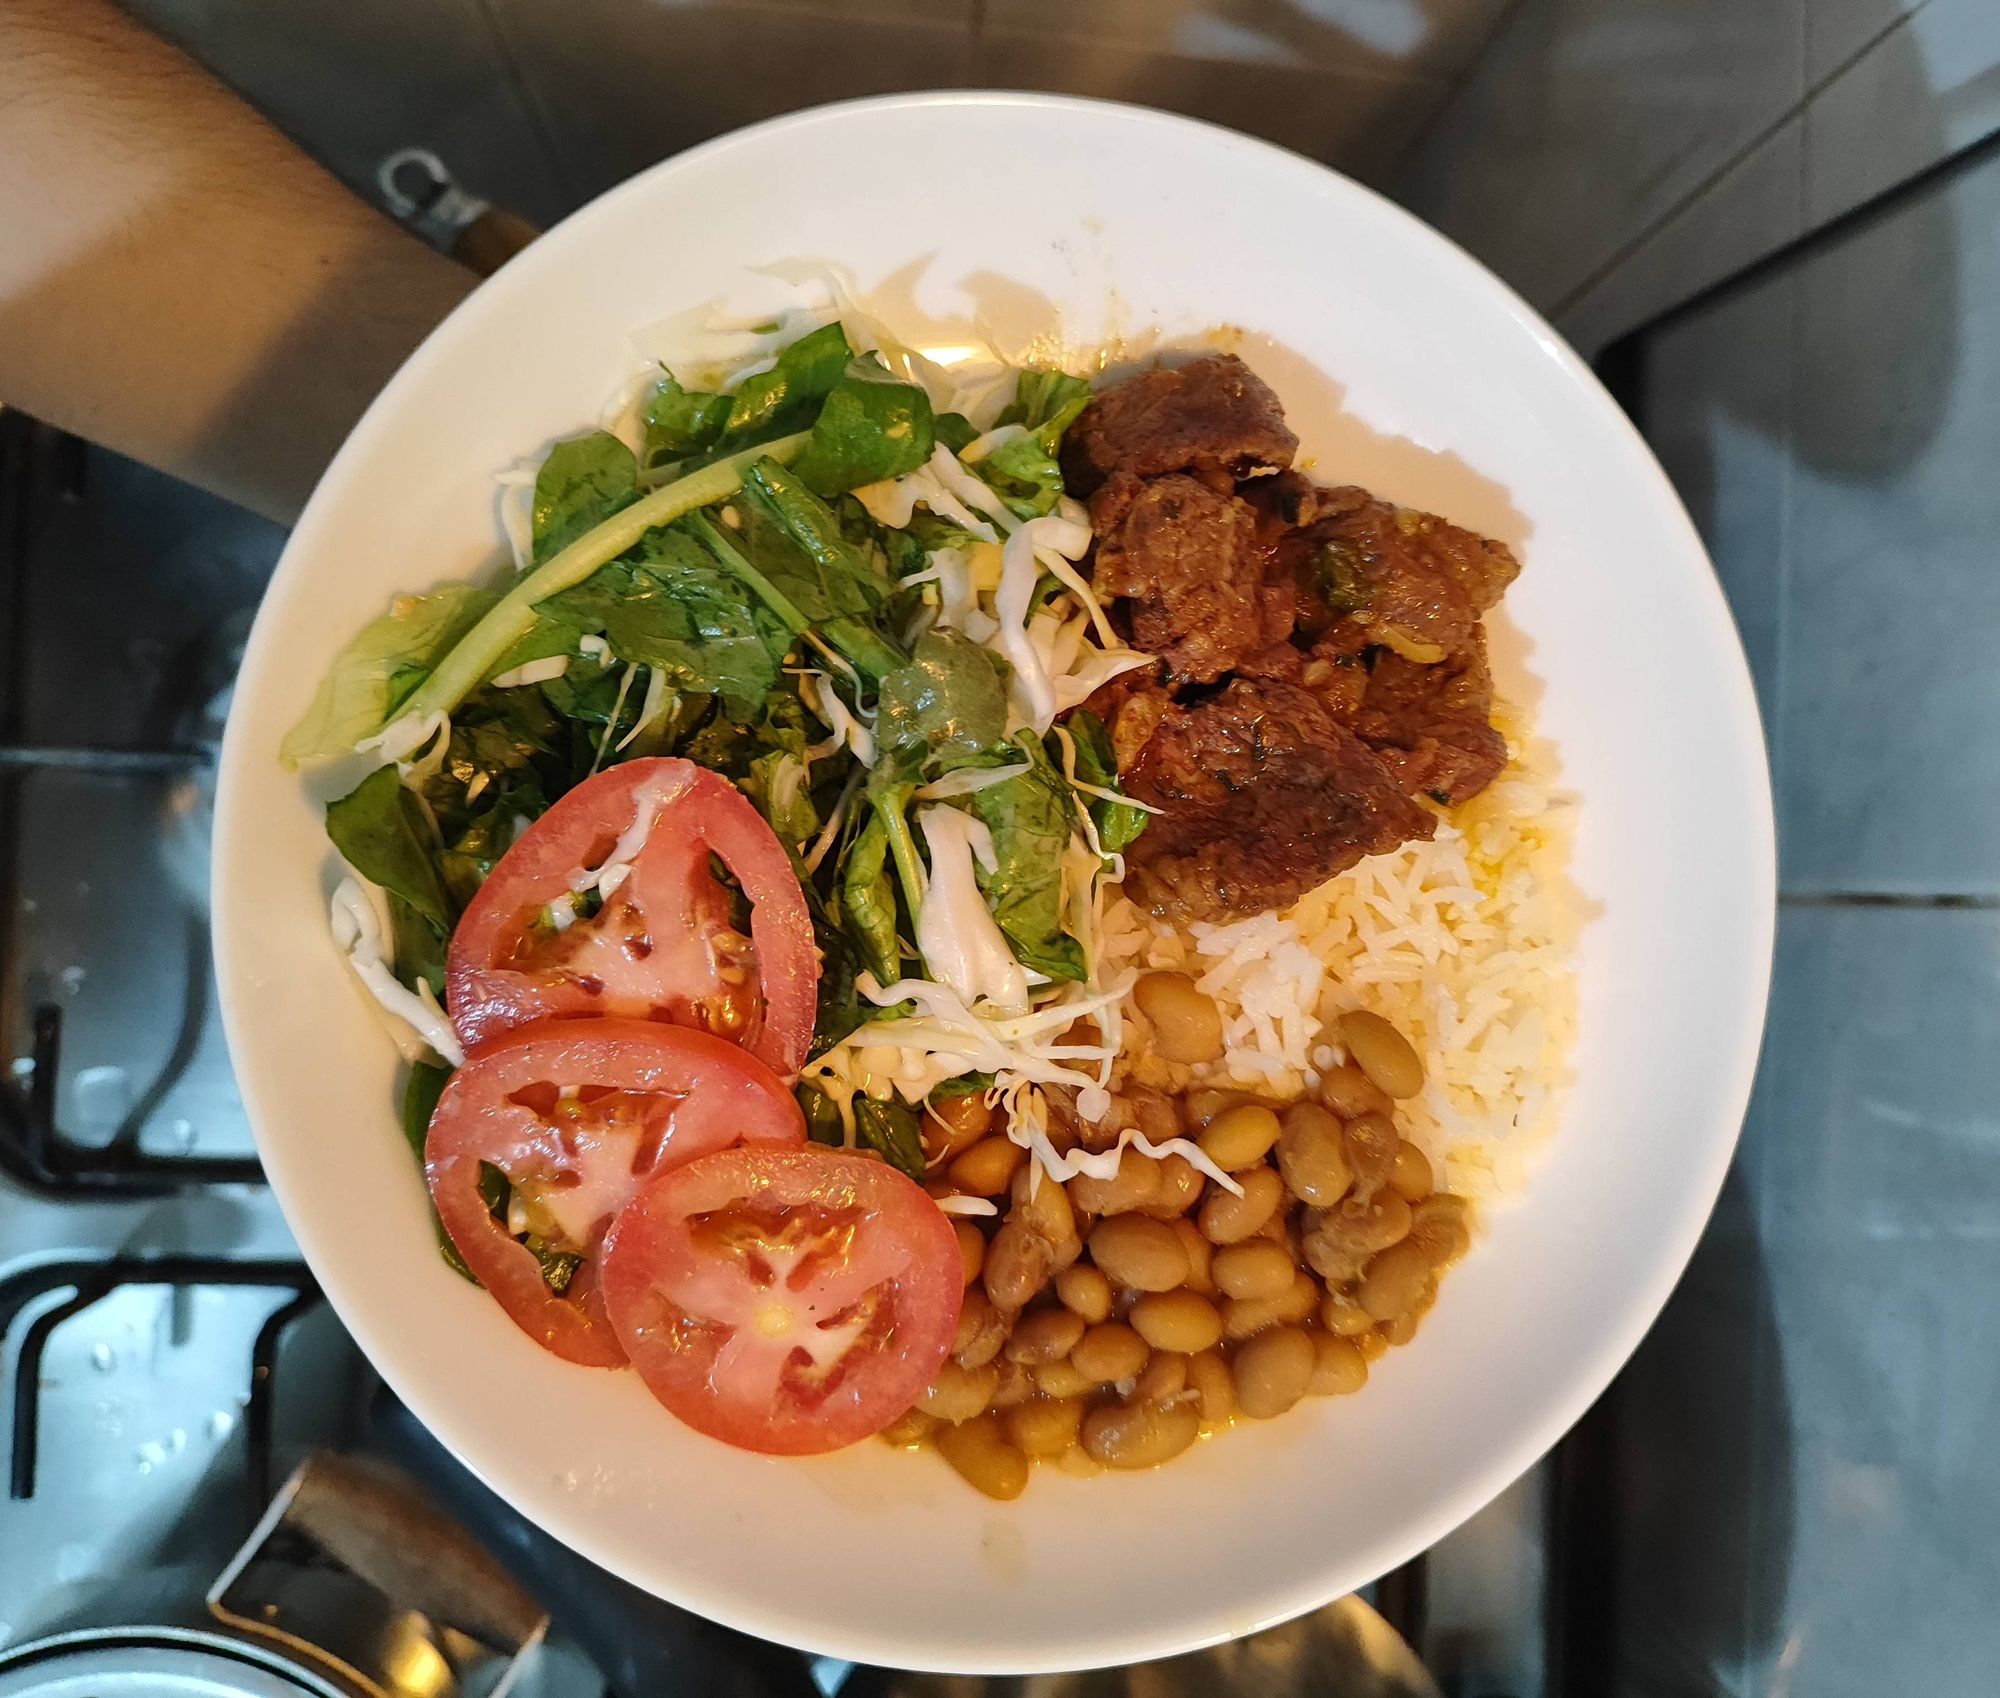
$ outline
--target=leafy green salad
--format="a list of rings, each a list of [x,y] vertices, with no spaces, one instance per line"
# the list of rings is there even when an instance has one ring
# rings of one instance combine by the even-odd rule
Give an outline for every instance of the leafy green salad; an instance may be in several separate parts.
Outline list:
[[[1018,368],[971,402],[947,373],[854,315],[811,327],[759,326],[765,353],[735,373],[655,369],[613,427],[565,437],[505,489],[516,561],[490,583],[456,583],[402,596],[343,648],[281,752],[290,766],[369,754],[379,764],[326,810],[329,837],[353,874],[335,901],[336,937],[421,1067],[411,1094],[418,1129],[459,1050],[442,1003],[452,933],[502,855],[570,789],[619,762],[669,754],[724,776],[752,801],[788,856],[807,900],[820,967],[816,1021],[799,1091],[813,1137],[870,1147],[920,1177],[919,1106],[932,1094],[980,1088],[1005,1101],[1020,1139],[1059,1174],[1040,1095],[1056,1086],[1101,1103],[1117,1048],[1120,984],[1100,978],[1098,937],[1107,890],[1147,812],[1121,792],[1105,729],[1082,705],[1105,681],[1150,659],[1121,642],[1077,567],[1092,540],[1086,511],[1063,490],[1060,441],[1091,395],[1087,380],[1054,369]]]

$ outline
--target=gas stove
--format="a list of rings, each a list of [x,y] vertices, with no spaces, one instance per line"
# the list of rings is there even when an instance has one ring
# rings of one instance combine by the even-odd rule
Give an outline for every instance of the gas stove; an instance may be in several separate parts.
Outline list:
[[[555,1619],[525,1678],[555,1698],[992,1691],[1117,1692],[1122,1674],[1031,1682],[928,1681],[814,1661],[715,1627],[621,1585],[516,1517],[466,1474],[387,1394],[327,1307],[264,1186],[224,1046],[209,965],[207,891],[213,761],[244,636],[285,537],[280,528],[16,415],[0,414],[0,1081],[0,1696],[40,1688],[7,1684],[9,1650],[77,1623],[154,1620],[134,1598],[165,1592],[198,1604],[281,1514],[274,1496],[385,1461],[498,1561]],[[1380,1584],[1373,1600],[1459,1698],[1542,1690],[1542,1483],[1532,1478],[1434,1552]],[[1189,1690],[1271,1693],[1280,1666],[1329,1698],[1327,1648],[1374,1619],[1352,1601],[1275,1636],[1247,1661],[1209,1663]],[[270,1689],[237,1662],[229,1679],[191,1679],[206,1690]],[[101,1698],[119,1684],[89,1669],[75,1691]],[[165,1678],[126,1691],[184,1690]]]

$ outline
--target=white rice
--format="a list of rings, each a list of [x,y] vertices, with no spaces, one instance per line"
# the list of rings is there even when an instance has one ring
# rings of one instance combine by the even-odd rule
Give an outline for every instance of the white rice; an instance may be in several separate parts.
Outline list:
[[[1188,971],[1223,1010],[1227,1048],[1222,1061],[1200,1068],[1176,1067],[1148,1054],[1146,1023],[1128,997],[1123,1077],[1169,1089],[1225,1083],[1283,1099],[1313,1090],[1323,1072],[1346,1059],[1331,1019],[1348,1008],[1368,1008],[1389,1020],[1412,1042],[1427,1069],[1424,1092],[1399,1108],[1399,1129],[1441,1164],[1453,1190],[1487,1195],[1520,1185],[1530,1153],[1552,1130],[1575,1028],[1574,950],[1581,908],[1566,871],[1575,802],[1555,789],[1553,751],[1503,705],[1496,703],[1494,721],[1509,739],[1511,763],[1485,793],[1441,816],[1435,838],[1367,859],[1285,910],[1225,924],[1166,925],[1119,897],[1106,917],[1105,948],[1113,963]]]

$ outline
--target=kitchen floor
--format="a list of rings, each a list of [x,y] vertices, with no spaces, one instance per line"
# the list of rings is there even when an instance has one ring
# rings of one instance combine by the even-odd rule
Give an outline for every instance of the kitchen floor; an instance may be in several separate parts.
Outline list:
[[[1987,1694],[2000,1664],[2000,1468],[1989,1435],[2000,1396],[2000,1042],[2000,571],[2000,481],[2000,154],[1989,148],[1868,218],[1637,343],[1640,419],[1706,536],[1745,637],[1767,722],[1779,811],[1781,908],[1775,980],[1762,1072],[1728,1188],[1687,1279],[1613,1395],[1614,1492],[1612,1690],[1877,1698],[1886,1693]]]

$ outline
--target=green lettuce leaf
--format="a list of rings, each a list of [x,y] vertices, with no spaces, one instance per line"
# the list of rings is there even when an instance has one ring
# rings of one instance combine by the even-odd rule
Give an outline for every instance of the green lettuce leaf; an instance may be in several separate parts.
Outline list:
[[[817,495],[828,499],[863,485],[907,474],[927,462],[934,447],[934,422],[930,401],[922,389],[897,381],[868,361],[855,361],[825,399],[806,446],[792,466],[796,476]]]
[[[878,738],[891,747],[921,749],[934,776],[983,756],[1005,739],[1007,716],[1006,687],[991,652],[952,630],[934,630],[919,637],[911,660],[882,678],[879,694],[876,728]]]
[[[1018,751],[1030,761],[1030,771],[973,793],[967,802],[993,835],[995,868],[977,867],[978,883],[992,913],[1023,964],[1057,980],[1082,980],[1087,969],[1081,945],[1064,930],[1062,860],[1074,822],[1071,791],[1038,739],[1023,731],[1008,752]]]
[[[733,396],[718,446],[730,451],[811,425],[820,404],[840,381],[854,355],[841,326],[835,322],[809,333],[782,350],[772,370],[745,379]]]
[[[857,1095],[853,1102],[856,1125],[856,1141],[862,1147],[876,1151],[901,1172],[921,1182],[926,1168],[917,1110],[899,1097],[880,1099]]]
[[[720,436],[733,404],[729,396],[687,390],[665,369],[642,410],[643,450],[640,461],[648,469],[685,458],[712,448]]]
[[[601,430],[556,442],[537,473],[533,499],[533,560],[543,563],[638,496],[638,461],[627,446],[609,433]]]
[[[498,600],[493,592],[467,584],[449,585],[431,594],[396,597],[389,611],[369,624],[339,652],[327,671],[309,708],[280,744],[280,757],[287,768],[352,753],[356,743],[378,731],[433,667]]]
[[[1117,790],[1121,788],[1109,735],[1100,718],[1086,709],[1075,710],[1064,723],[1074,743],[1076,775],[1080,780],[1102,788]],[[1120,853],[1132,843],[1146,827],[1150,815],[1136,807],[1099,798],[1088,803],[1102,850],[1108,855]]]

